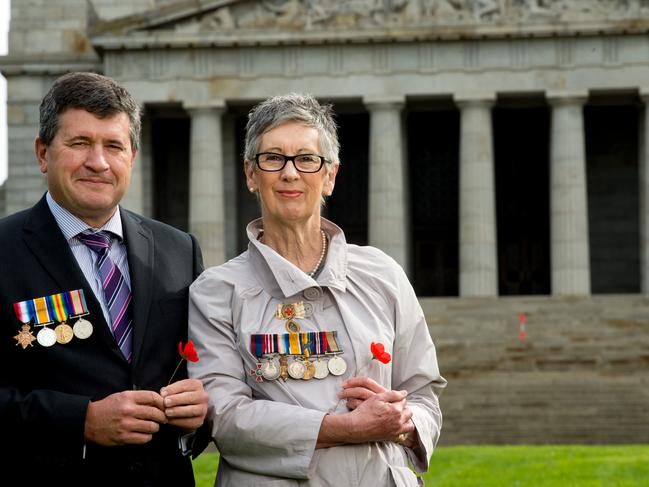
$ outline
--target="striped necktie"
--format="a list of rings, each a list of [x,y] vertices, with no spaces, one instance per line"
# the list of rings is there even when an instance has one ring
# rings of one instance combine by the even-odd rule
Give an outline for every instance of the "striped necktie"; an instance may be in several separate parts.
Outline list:
[[[97,266],[102,285],[106,305],[108,309],[113,333],[119,347],[127,361],[131,362],[132,350],[132,295],[128,285],[119,269],[110,256],[110,235],[103,231],[92,233],[86,231],[78,235],[78,239],[98,255]]]

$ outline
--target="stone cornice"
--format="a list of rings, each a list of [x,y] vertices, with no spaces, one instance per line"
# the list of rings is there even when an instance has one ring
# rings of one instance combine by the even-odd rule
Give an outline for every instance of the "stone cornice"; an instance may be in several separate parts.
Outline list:
[[[123,50],[151,48],[224,47],[249,46],[302,45],[412,42],[419,41],[447,41],[518,38],[562,38],[596,36],[643,34],[649,32],[649,18],[635,21],[591,22],[542,24],[500,25],[469,25],[465,26],[451,25],[417,26],[389,29],[359,29],[353,30],[335,29],[304,31],[277,31],[248,29],[195,32],[178,32],[171,30],[155,30],[131,32],[127,34],[113,34],[95,35],[91,37],[92,46],[100,50]]]
[[[85,57],[57,55],[39,56],[30,55],[28,56],[0,56],[0,71],[4,76],[33,75],[57,75],[72,71],[88,71],[101,72],[103,69],[103,63],[96,57]]]

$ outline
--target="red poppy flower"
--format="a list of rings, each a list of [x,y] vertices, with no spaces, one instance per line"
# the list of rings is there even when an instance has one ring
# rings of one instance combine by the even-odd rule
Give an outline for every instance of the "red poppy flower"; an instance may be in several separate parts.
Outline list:
[[[199,358],[194,345],[190,339],[183,348],[182,342],[178,342],[178,347],[179,353],[183,360],[187,360],[193,362],[198,362]]]
[[[181,358],[172,375],[167,385],[171,384],[174,377],[183,361],[184,360],[195,362],[199,361],[199,358],[193,342],[190,339],[183,348],[182,342],[178,342],[178,351]]]
[[[371,345],[371,351],[373,358],[385,364],[389,363],[391,360],[391,356],[389,353],[385,352],[385,348],[383,344],[379,342],[376,343],[372,342]]]

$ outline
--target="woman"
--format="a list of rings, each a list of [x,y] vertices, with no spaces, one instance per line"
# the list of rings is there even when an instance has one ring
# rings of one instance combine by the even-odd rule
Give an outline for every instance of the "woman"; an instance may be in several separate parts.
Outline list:
[[[400,265],[376,248],[348,245],[341,229],[320,216],[322,199],[332,194],[339,166],[336,127],[330,106],[322,106],[311,96],[292,94],[268,99],[251,110],[247,125],[244,169],[249,190],[257,195],[263,217],[248,224],[249,250],[225,264],[205,271],[190,288],[189,332],[201,359],[188,365],[191,376],[201,379],[211,399],[208,414],[214,442],[222,453],[216,484],[222,486],[418,486],[418,480],[409,467],[409,459],[418,472],[425,472],[443,423],[437,397],[445,383],[438,370],[436,354],[422,310]]]

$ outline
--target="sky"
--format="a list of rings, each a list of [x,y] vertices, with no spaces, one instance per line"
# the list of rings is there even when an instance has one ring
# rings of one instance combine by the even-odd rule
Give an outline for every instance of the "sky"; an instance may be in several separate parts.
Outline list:
[[[4,78],[0,74],[0,184],[7,178],[7,141],[6,118],[6,83]],[[9,21],[10,11],[9,4],[10,0],[0,0],[0,55],[5,55],[7,52],[7,34],[9,27]]]

